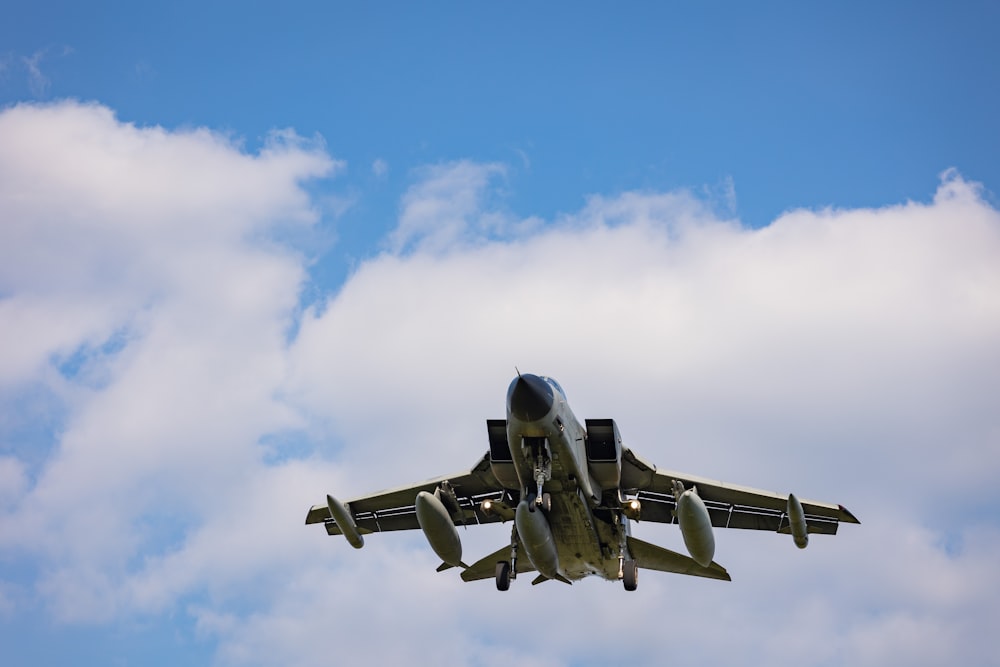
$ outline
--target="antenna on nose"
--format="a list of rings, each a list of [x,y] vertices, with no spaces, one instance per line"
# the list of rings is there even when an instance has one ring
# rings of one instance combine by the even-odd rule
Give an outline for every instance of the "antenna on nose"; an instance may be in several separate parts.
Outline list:
[[[522,377],[517,366],[515,366],[515,370],[518,377],[519,378],[521,378]]]

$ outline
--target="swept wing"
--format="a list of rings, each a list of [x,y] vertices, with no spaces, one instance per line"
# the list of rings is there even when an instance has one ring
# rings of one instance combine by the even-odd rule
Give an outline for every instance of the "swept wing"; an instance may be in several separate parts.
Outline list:
[[[788,496],[760,489],[727,483],[686,473],[661,469],[643,459],[630,450],[623,449],[623,486],[640,500],[642,505],[641,520],[665,523],[677,523],[674,513],[676,505],[673,493],[673,480],[681,481],[687,489],[694,485],[708,510],[713,527],[762,530],[786,533],[790,532],[787,510]],[[847,509],[840,505],[809,500],[801,500],[809,533],[836,534],[839,523],[861,523]]]
[[[477,463],[472,469],[452,475],[435,478],[419,483],[386,490],[352,499],[346,502],[361,534],[377,532],[416,529],[420,528],[416,515],[414,500],[420,491],[432,493],[444,482],[449,483],[455,494],[457,510],[451,514],[455,525],[469,525],[498,522],[504,518],[498,514],[485,515],[480,508],[480,502],[485,499],[501,499],[505,491],[491,472],[488,452]],[[308,511],[305,524],[324,523],[329,535],[343,534],[327,505],[315,505]]]

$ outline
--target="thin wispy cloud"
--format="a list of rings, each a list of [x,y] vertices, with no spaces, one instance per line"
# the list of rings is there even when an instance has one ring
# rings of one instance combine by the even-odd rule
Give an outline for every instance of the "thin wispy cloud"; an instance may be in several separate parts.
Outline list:
[[[41,64],[42,60],[46,54],[46,50],[36,52],[30,56],[22,56],[21,61],[27,72],[29,88],[34,95],[40,97],[46,94],[50,85],[50,79],[41,71]]]
[[[55,57],[66,57],[73,53],[72,47],[65,46],[58,49],[47,47],[39,50],[28,56],[20,56],[20,62],[26,74],[29,90],[35,98],[42,98],[46,97],[51,86],[51,79],[43,70],[43,64]]]

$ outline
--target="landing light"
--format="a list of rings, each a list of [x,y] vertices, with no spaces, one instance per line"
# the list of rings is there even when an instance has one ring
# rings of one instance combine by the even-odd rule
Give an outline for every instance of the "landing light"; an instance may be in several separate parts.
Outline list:
[[[641,502],[637,499],[629,499],[624,505],[622,509],[625,516],[630,519],[638,521],[641,513]]]

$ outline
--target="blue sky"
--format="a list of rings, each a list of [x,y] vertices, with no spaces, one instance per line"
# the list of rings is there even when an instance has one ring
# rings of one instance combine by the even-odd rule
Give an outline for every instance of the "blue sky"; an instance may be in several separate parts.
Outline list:
[[[101,3],[97,8],[45,2],[9,9],[2,40],[8,61],[2,93],[6,102],[69,97],[106,103],[125,121],[169,127],[204,126],[238,135],[252,148],[274,127],[291,127],[304,136],[322,135],[334,155],[350,163],[349,182],[376,201],[390,198],[366,181],[372,161],[385,160],[397,189],[414,165],[464,158],[510,163],[512,207],[545,216],[577,208],[584,194],[647,188],[711,187],[733,179],[742,220],[760,226],[791,207],[876,205],[926,197],[942,168],[959,165],[966,177],[988,183],[996,179],[997,133],[989,131],[1000,111],[991,34],[998,10],[990,3],[962,3],[946,11],[928,3],[750,7],[735,2],[706,9],[669,3],[620,11],[601,4],[534,6],[345,7],[323,2],[295,5],[174,3],[153,9],[126,3]],[[45,82],[32,86],[20,60],[36,57]],[[388,226],[393,214],[364,199]]]
[[[0,641],[9,664],[316,664],[342,645],[345,659],[413,660],[413,646],[440,631],[427,662],[587,665],[618,656],[651,665],[665,643],[679,664],[744,660],[779,665],[991,663],[996,660],[997,575],[1000,439],[994,399],[1000,376],[1000,160],[997,6],[986,2],[845,4],[639,3],[624,9],[603,3],[510,4],[178,3],[156,5],[13,2],[0,23]],[[433,555],[419,536],[373,536],[361,553],[302,526],[306,509],[329,491],[344,497],[468,467],[486,448],[482,420],[498,416],[513,366],[558,377],[581,418],[613,416],[631,447],[660,466],[846,504],[865,522],[799,552],[774,535],[721,535],[717,557],[735,577],[731,587],[648,573],[634,598],[596,581],[556,590],[521,586],[506,596],[435,573]],[[488,617],[514,618],[535,608],[550,629],[522,637]],[[489,553],[505,535],[469,532],[466,553]],[[678,548],[679,535],[642,525],[638,536]],[[372,627],[393,627],[396,640],[358,645]],[[595,622],[609,633],[570,641]],[[717,622],[734,629],[722,640],[710,630]],[[632,636],[626,649],[608,636]]]

